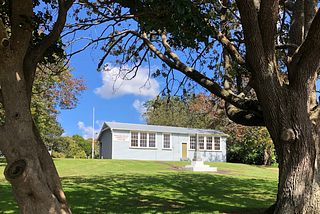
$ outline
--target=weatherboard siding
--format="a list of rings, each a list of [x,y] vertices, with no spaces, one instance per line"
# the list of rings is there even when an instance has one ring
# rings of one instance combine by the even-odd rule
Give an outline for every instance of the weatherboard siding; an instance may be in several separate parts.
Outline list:
[[[101,143],[101,153],[100,158],[109,159],[121,159],[144,160],[169,161],[180,161],[182,157],[182,143],[187,143],[187,159],[192,160],[194,156],[194,150],[190,150],[190,135],[194,135],[194,131],[189,134],[185,132],[177,133],[169,132],[174,130],[187,130],[180,128],[176,129],[169,127],[168,132],[161,131],[167,127],[159,127],[152,126],[151,129],[142,129],[146,125],[139,127],[138,125],[137,127],[130,125],[133,129],[121,129],[118,127],[115,128],[109,127],[106,122],[100,133],[98,139]],[[197,131],[202,131],[207,132],[203,135],[212,136],[220,136],[220,151],[212,151],[200,150],[202,160],[208,162],[226,162],[226,134],[213,129],[214,134],[210,134],[211,130],[195,130]],[[137,132],[156,133],[156,148],[149,148],[131,147],[131,131]],[[164,134],[170,134],[170,148],[163,148]],[[113,125],[120,125],[117,123],[113,123]]]
[[[224,136],[221,136],[220,139],[220,149],[219,151],[207,150],[200,150],[200,154],[203,161],[208,162],[226,162],[226,139],[228,139]],[[193,159],[195,150],[191,150],[189,149],[190,147],[188,143],[188,157],[191,161]]]
[[[108,131],[107,129],[101,137],[100,144],[100,150],[99,152],[100,158],[107,159],[112,159],[112,136],[110,128]]]

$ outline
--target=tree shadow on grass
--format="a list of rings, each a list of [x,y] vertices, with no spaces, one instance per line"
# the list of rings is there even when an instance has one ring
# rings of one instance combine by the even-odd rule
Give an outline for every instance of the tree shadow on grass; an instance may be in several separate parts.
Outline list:
[[[19,210],[16,202],[14,198],[11,186],[9,182],[0,182],[0,213],[19,213]]]
[[[181,172],[177,173],[168,173],[147,175],[143,174],[112,174],[100,177],[81,178],[77,177],[63,179],[63,184],[65,192],[72,210],[74,214],[87,213],[193,213],[211,213],[230,212],[246,210],[267,208],[274,203],[277,190],[277,182],[268,180],[252,179],[207,173],[200,173]]]

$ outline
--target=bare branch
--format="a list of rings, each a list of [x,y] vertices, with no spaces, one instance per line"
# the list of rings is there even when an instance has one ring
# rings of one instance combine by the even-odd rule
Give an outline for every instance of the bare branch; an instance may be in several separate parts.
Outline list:
[[[146,33],[141,35],[134,31],[131,32],[131,33],[141,38],[150,49],[152,51],[165,63],[171,68],[175,69],[181,72],[191,79],[193,80],[214,94],[239,108],[249,110],[258,114],[260,111],[257,103],[253,103],[253,102],[244,98],[237,96],[222,88],[218,84],[194,69],[185,65],[185,64],[180,61],[178,57],[175,57],[176,54],[173,53],[168,49],[165,50],[167,55],[171,56],[175,61],[172,61],[158,50],[148,39]]]
[[[286,43],[288,44],[278,45],[277,46],[276,44],[275,49],[289,49],[290,48],[297,49],[299,46],[295,44],[291,43]]]
[[[114,46],[119,42],[130,33],[128,32],[126,32],[126,33],[120,36],[109,48],[106,52],[105,54],[101,59],[98,65],[98,69],[100,69],[102,65],[103,64],[105,59],[108,55]]]
[[[289,71],[289,75],[293,78],[304,79],[304,81],[308,81],[304,78],[308,78],[313,77],[314,73],[316,72],[319,65],[320,57],[319,53],[320,51],[320,12],[318,11],[312,23],[307,37],[300,47],[295,51],[291,59],[289,57],[289,68],[293,68],[293,67],[297,66],[296,69],[291,69],[291,74]],[[304,68],[304,72],[299,72],[299,68]],[[307,71],[313,72],[311,73],[304,73]]]
[[[59,0],[59,9],[57,21],[56,21],[52,30],[36,48],[34,48],[38,50],[36,54],[37,54],[37,57],[36,62],[38,62],[48,47],[58,39],[64,27],[66,20],[67,12],[72,5],[75,0]]]
[[[252,112],[244,110],[242,110],[228,103],[225,103],[226,113],[229,119],[238,124],[249,126],[264,126],[266,125],[262,114],[261,115],[253,114]]]
[[[215,28],[214,30],[216,34],[216,38],[228,51],[231,55],[233,57],[238,61],[240,65],[244,65],[246,63],[244,59],[238,51],[232,42],[217,29]]]

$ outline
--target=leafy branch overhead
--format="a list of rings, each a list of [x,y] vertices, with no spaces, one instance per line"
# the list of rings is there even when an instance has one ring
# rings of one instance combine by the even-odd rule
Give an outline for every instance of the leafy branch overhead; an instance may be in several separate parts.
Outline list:
[[[187,1],[171,1],[112,1],[91,3],[85,0],[88,10],[93,11],[92,18],[68,25],[70,28],[76,26],[80,29],[94,27],[98,23],[108,23],[107,28],[103,30],[97,38],[91,38],[86,48],[91,44],[97,44],[101,42],[101,49],[106,52],[99,62],[99,68],[111,69],[103,66],[107,57],[112,55],[118,58],[112,62],[114,66],[130,65],[131,69],[127,73],[135,74],[142,65],[154,58],[160,59],[164,65],[155,75],[162,74],[170,82],[170,78],[176,80],[172,71],[177,70],[185,74],[188,79],[196,82],[232,105],[229,116],[238,122],[247,125],[265,125],[260,105],[256,98],[251,96],[251,82],[247,80],[251,77],[250,68],[246,65],[243,44],[244,39],[239,24],[238,18],[235,14],[236,7],[234,3],[230,7],[229,17],[235,21],[229,28],[233,35],[225,35],[219,25],[222,11],[225,7],[217,3],[202,3]],[[232,66],[229,70],[231,81],[238,85],[231,90],[223,87],[223,79],[227,75],[222,73],[223,63],[219,51],[223,46],[232,57]],[[189,86],[181,82],[178,87]],[[184,55],[183,60],[177,55]]]

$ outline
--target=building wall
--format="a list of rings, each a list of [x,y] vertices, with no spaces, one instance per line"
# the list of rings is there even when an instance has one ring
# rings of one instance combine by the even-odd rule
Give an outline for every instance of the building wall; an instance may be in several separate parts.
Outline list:
[[[111,133],[109,129],[103,133],[101,137],[102,147],[102,155],[104,159],[122,159],[145,160],[170,161],[180,161],[182,156],[182,143],[187,143],[188,152],[187,152],[189,160],[192,160],[194,156],[194,150],[190,150],[189,134],[183,134],[171,133],[171,149],[163,148],[163,133],[161,132],[156,133],[156,148],[143,148],[131,147],[131,140],[130,131],[126,130],[115,130]],[[220,142],[221,151],[200,151],[203,161],[210,162],[226,162],[226,137],[221,137]],[[113,148],[111,142],[111,141],[113,138]]]
[[[212,151],[200,150],[200,154],[203,161],[206,162],[226,162],[226,139],[228,139],[224,136],[220,137],[220,151]],[[194,157],[194,154],[195,150],[192,150],[188,149],[188,157],[191,161]],[[188,148],[190,148],[189,146],[188,144]]]
[[[105,131],[104,131],[101,136],[100,143],[101,141],[99,155],[101,159],[112,159],[112,134],[110,129],[109,129]]]

